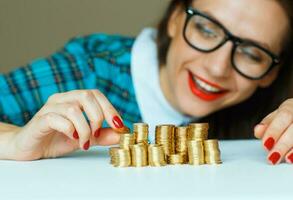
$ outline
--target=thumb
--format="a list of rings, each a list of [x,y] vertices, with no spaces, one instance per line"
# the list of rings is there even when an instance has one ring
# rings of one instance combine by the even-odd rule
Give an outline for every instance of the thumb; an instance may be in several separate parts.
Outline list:
[[[92,137],[91,145],[98,145],[105,146],[117,144],[119,143],[120,137],[121,133],[120,135],[117,131],[116,133],[112,128],[101,128],[99,131],[98,137]]]

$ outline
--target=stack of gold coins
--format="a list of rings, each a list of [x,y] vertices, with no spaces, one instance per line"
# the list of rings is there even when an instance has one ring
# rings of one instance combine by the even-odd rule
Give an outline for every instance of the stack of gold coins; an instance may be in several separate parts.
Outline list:
[[[132,145],[130,146],[131,156],[132,161],[131,164],[132,166],[139,167],[147,166],[148,164],[148,160],[147,155],[148,157],[147,149],[147,145],[143,143],[139,143],[139,144]]]
[[[159,167],[160,166],[165,166],[166,164],[166,162],[164,152],[162,145],[154,144],[150,144],[148,147],[148,157],[149,165],[151,166],[155,166]]]
[[[120,148],[125,149],[129,149],[130,144],[131,145],[134,145],[135,144],[134,135],[129,133],[125,134],[121,134],[120,136],[120,140],[119,144]]]
[[[204,164],[205,159],[204,154],[204,148],[203,143],[201,139],[197,139],[199,140],[191,140],[187,142],[188,150],[188,158],[189,164],[194,165],[200,165]]]
[[[175,126],[173,125],[157,125],[155,131],[155,143],[163,146],[165,156],[168,155],[174,154],[175,153],[174,136],[174,132]]]
[[[204,143],[205,161],[205,163],[210,164],[220,164],[222,163],[220,153],[219,145],[218,140],[205,140]]]
[[[168,163],[173,165],[176,164],[185,164],[186,162],[186,154],[178,153],[176,154],[172,154],[167,156],[167,159]]]
[[[148,144],[148,135],[149,131],[148,128],[148,124],[144,123],[134,123],[133,126],[133,131],[136,144],[142,143],[147,144]]]
[[[128,149],[123,149],[116,147],[112,148],[110,148],[111,160],[111,165],[112,163],[114,167],[127,167],[131,165],[131,161],[130,152]]]
[[[207,123],[192,123],[188,125],[188,140],[194,140],[199,139],[206,140],[208,138],[208,134],[209,124]]]
[[[129,166],[140,167],[149,165],[152,166],[164,166],[167,164],[183,164],[188,163],[192,165],[201,165],[205,163],[210,164],[218,164],[222,163],[221,158],[218,140],[207,140],[209,127],[208,123],[194,123],[184,126],[175,127],[174,125],[160,125],[156,126],[155,135],[155,144],[148,144],[148,124],[144,123],[136,123],[132,126],[134,130],[133,134],[129,133],[129,129],[125,128],[123,134],[120,135],[119,147],[111,147],[109,151],[111,158],[110,163],[116,167],[125,167]]]
[[[116,161],[115,158],[116,160],[116,155],[115,155],[118,149],[121,149],[118,147],[111,147],[109,150],[109,154],[111,159],[110,162],[113,166],[116,162]]]
[[[188,127],[184,126],[180,126],[182,127],[176,127],[175,130],[175,153],[187,154],[187,133]]]

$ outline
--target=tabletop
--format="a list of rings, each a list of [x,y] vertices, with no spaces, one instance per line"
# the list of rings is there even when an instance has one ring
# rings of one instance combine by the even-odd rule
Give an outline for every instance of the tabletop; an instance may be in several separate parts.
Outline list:
[[[266,152],[262,149],[260,141],[254,140],[237,140],[233,141],[220,141],[221,157],[224,164],[218,165],[204,165],[200,166],[180,165],[160,167],[124,168],[118,168],[112,167],[109,163],[108,148],[102,147],[93,147],[88,151],[78,151],[61,158],[25,162],[15,161],[0,161],[0,199],[20,199],[24,200],[29,199],[63,199],[156,199],[234,199],[279,199],[293,199],[293,165],[284,163],[274,166],[267,164],[266,159]]]

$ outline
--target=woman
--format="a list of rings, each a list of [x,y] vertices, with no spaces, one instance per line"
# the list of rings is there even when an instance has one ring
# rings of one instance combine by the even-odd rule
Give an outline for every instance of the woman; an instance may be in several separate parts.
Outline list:
[[[106,145],[118,143],[119,137],[117,132],[122,131],[126,125],[130,127],[132,123],[143,120],[153,128],[156,124],[166,123],[183,124],[193,121],[209,121],[212,126],[212,137],[224,139],[241,138],[252,138],[253,126],[255,137],[262,139],[264,148],[268,151],[268,160],[272,165],[285,161],[293,164],[293,137],[292,60],[289,54],[292,49],[292,14],[293,8],[291,0],[241,0],[237,1],[227,0],[172,0],[157,30],[147,28],[136,39],[115,35],[96,34],[71,40],[62,50],[47,58],[37,60],[8,74],[0,76],[0,118],[2,122],[0,128],[1,136],[0,159],[29,160],[61,156],[80,148],[86,150],[92,145]],[[111,128],[101,128],[104,119]]]

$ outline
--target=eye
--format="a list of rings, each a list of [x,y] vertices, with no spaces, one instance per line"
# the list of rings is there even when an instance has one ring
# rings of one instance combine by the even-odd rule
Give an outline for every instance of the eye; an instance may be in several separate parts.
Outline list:
[[[242,48],[238,49],[239,53],[243,54],[246,58],[254,62],[261,63],[263,62],[261,61],[263,61],[261,52],[254,47],[244,47]]]
[[[207,23],[200,21],[196,21],[195,24],[195,29],[199,32],[200,32],[201,35],[207,38],[217,38],[218,35],[216,31],[210,27],[209,26]]]

